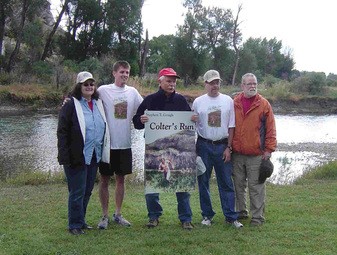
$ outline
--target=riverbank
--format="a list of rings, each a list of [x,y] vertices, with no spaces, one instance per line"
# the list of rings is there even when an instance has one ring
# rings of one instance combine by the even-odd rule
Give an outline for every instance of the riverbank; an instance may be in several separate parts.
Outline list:
[[[272,106],[275,114],[322,114],[320,115],[329,114],[337,114],[337,99],[324,98],[314,97],[309,98],[281,100],[268,99]],[[28,112],[48,112],[57,113],[61,105],[61,98],[59,103],[54,103],[47,106],[49,107],[41,106],[37,106],[33,103],[29,104],[17,103],[8,101],[0,100],[0,114],[12,114]],[[194,101],[195,97],[192,97],[188,95],[184,95],[190,104]]]
[[[293,99],[284,100],[286,99],[277,100],[269,99],[269,100],[273,108],[274,113],[279,114],[337,114],[337,99],[324,98],[314,97],[309,97],[311,98]]]

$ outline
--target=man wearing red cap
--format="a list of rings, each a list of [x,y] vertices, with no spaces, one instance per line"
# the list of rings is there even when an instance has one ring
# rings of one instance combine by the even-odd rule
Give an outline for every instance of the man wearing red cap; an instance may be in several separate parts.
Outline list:
[[[177,78],[180,78],[172,68],[164,68],[158,73],[159,90],[155,93],[147,96],[140,105],[135,116],[133,118],[133,122],[136,129],[144,129],[144,123],[148,121],[148,117],[144,114],[145,110],[164,111],[191,111],[190,107],[187,102],[184,96],[177,94],[175,90]],[[177,192],[176,194],[178,205],[178,216],[184,229],[190,230],[194,227],[191,223],[192,219],[192,213],[190,205],[190,194],[187,192]],[[157,227],[159,223],[159,218],[162,214],[163,210],[159,202],[159,193],[153,193],[145,195],[148,212],[149,221],[146,226],[149,228]]]

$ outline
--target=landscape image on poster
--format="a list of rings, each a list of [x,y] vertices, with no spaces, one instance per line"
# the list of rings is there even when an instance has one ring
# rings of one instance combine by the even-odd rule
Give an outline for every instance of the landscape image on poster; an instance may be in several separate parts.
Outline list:
[[[151,143],[145,145],[145,160],[144,164],[145,172],[145,187],[146,193],[159,192],[177,192],[190,191],[195,188],[196,180],[196,164],[195,141],[195,130],[182,130],[180,132],[158,139]]]

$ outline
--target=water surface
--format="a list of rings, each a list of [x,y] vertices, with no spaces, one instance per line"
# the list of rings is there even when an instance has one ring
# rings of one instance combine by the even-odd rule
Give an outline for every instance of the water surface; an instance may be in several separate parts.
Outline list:
[[[0,155],[0,179],[3,179],[14,176],[23,171],[44,171],[48,172],[63,171],[62,167],[57,164],[57,141],[56,137],[57,119],[57,114],[26,114],[24,115],[1,116],[0,121],[0,142],[1,146]],[[335,132],[337,121],[337,115],[331,115],[317,116],[311,115],[276,115],[277,135],[279,146],[278,151],[274,152],[272,158],[275,168],[273,175],[269,180],[273,183],[282,184],[287,184],[292,182],[306,171],[313,167],[326,162],[337,157],[332,157],[323,151],[322,152],[303,150],[282,150],[283,145],[287,145],[287,148],[303,143],[316,143],[337,144],[337,132]],[[139,181],[143,181],[144,140],[142,130],[132,130],[134,176],[132,177]]]

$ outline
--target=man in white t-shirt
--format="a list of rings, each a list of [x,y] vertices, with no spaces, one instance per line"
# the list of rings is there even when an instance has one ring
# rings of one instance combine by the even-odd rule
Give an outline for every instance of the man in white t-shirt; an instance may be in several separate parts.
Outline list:
[[[131,129],[132,119],[143,99],[139,93],[135,88],[126,85],[130,72],[130,66],[128,62],[124,61],[117,61],[113,66],[112,73],[115,79],[114,84],[103,85],[98,88],[99,95],[103,102],[110,133],[110,142],[111,146],[110,155],[110,164],[102,164],[99,170],[101,175],[99,185],[99,194],[103,215],[101,220],[98,224],[98,229],[107,229],[109,221],[109,187],[110,177],[115,175],[116,184],[115,191],[115,211],[112,217],[112,221],[123,226],[131,226],[130,222],[121,216],[121,209],[124,197],[125,183],[124,185],[125,175],[132,173]]]
[[[219,92],[221,79],[217,70],[208,70],[204,76],[204,82],[207,93],[195,99],[193,103],[192,108],[195,114],[192,119],[196,122],[197,137],[196,149],[197,155],[200,156],[206,168],[205,172],[198,176],[199,197],[203,220],[200,222],[204,225],[210,226],[215,213],[213,210],[210,195],[209,181],[212,174],[212,169],[214,168],[216,175],[222,210],[225,217],[225,222],[237,228],[244,227],[237,219],[238,215],[235,209],[235,194],[232,179],[231,145],[234,131],[235,123],[234,107],[232,98]]]

